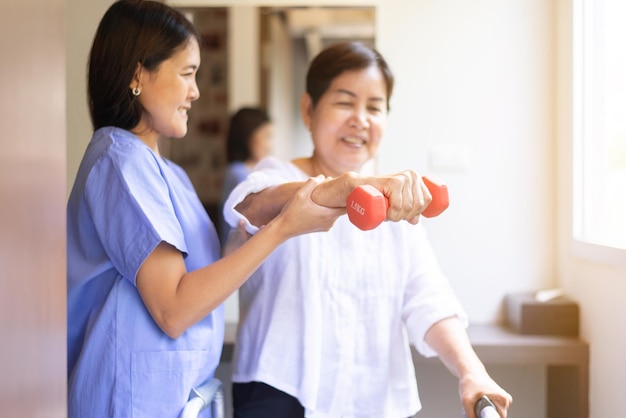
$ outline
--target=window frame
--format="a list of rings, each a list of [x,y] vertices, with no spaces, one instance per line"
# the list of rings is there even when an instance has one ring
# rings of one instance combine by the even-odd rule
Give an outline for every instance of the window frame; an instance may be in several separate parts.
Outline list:
[[[589,106],[586,102],[590,94],[590,86],[587,77],[594,77],[593,69],[590,70],[585,61],[585,50],[590,50],[591,37],[587,33],[589,16],[585,12],[586,3],[594,0],[573,0],[572,35],[572,102],[573,106],[572,123],[572,221],[571,228],[572,249],[575,256],[604,264],[622,267],[626,267],[626,249],[603,242],[594,241],[585,235],[585,216],[588,216],[585,198],[585,188],[588,188],[592,180],[586,171],[593,170],[590,166],[596,154],[588,152],[588,147],[593,146],[588,138],[591,134],[591,128]]]

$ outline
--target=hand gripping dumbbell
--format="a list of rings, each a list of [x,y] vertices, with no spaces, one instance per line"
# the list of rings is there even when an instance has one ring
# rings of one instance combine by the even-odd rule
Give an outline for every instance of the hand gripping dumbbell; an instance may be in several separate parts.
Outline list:
[[[362,230],[370,230],[378,226],[381,222],[385,220],[388,207],[388,199],[378,190],[370,185],[363,185],[355,188],[348,196],[346,200],[346,206],[348,217],[353,224]],[[445,210],[449,205],[449,199],[447,187],[444,183],[435,179],[424,176],[422,179],[432,195],[432,199],[427,208],[420,214],[428,218],[437,216]]]

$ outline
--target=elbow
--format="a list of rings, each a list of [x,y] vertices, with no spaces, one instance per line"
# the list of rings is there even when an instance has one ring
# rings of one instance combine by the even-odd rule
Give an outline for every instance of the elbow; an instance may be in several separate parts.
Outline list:
[[[176,339],[178,338],[187,330],[188,326],[184,325],[181,320],[175,318],[170,315],[163,314],[158,318],[154,318],[158,326],[169,338]]]
[[[163,329],[162,327],[163,332],[170,338],[172,339],[176,339],[178,338],[183,334],[185,330],[172,328],[168,329]]]
[[[258,193],[253,193],[246,196],[242,202],[235,206],[235,211],[239,213],[245,217],[251,225],[258,227],[262,226],[269,222],[272,218],[270,215],[269,220],[264,211],[264,206],[261,204],[259,207],[259,202],[257,201]]]
[[[253,206],[254,200],[254,195],[256,194],[248,194],[242,201],[236,205],[234,209],[238,212],[244,216],[246,216],[250,215],[250,212],[254,212]]]

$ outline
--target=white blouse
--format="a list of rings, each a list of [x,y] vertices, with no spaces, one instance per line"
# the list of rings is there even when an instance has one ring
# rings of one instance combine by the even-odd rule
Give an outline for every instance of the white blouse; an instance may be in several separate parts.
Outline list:
[[[295,397],[305,408],[307,417],[405,417],[414,415],[421,408],[409,343],[425,356],[437,355],[424,341],[425,333],[435,322],[456,315],[467,325],[466,315],[439,266],[422,226],[401,222],[385,222],[372,231],[362,231],[350,223],[347,216],[341,216],[329,232],[300,235],[282,244],[239,290],[240,317],[234,363],[233,382],[261,381]],[[248,195],[281,183],[307,180],[307,175],[294,165],[270,157],[260,162],[253,173],[233,191],[226,203],[224,212],[226,220],[234,227],[243,218],[251,234],[259,230],[233,208]]]

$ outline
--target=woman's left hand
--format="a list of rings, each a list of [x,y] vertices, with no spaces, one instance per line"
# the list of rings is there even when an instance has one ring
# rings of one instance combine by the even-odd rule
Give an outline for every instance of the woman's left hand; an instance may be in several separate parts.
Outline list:
[[[459,381],[459,391],[465,415],[468,418],[478,418],[475,414],[475,406],[482,396],[486,395],[496,407],[501,418],[507,418],[508,409],[512,402],[512,396],[503,389],[485,372],[483,373],[469,373],[461,377]]]
[[[449,317],[434,324],[426,333],[425,340],[437,353],[440,359],[446,366],[459,380],[459,393],[466,418],[477,418],[474,409],[476,404],[483,395],[487,396],[496,407],[501,418],[506,418],[508,409],[512,402],[512,396],[499,386],[489,375],[486,369],[474,351],[464,326],[457,317]]]

